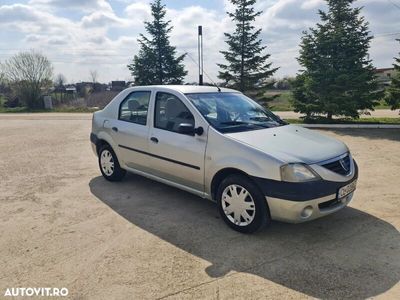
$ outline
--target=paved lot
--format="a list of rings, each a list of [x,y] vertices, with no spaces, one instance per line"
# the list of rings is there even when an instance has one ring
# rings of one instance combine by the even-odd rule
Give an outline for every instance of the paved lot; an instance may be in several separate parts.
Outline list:
[[[7,287],[68,287],[72,299],[116,299],[197,298],[201,299],[252,298],[363,298],[374,297],[400,300],[400,130],[345,130],[324,132],[346,142],[351,148],[361,170],[357,194],[350,207],[334,215],[307,224],[293,225],[274,222],[269,230],[250,236],[240,234],[228,229],[218,217],[214,204],[173,188],[131,174],[122,183],[110,183],[100,178],[96,160],[89,146],[90,114],[66,115],[61,114],[56,116],[0,116],[0,298]]]

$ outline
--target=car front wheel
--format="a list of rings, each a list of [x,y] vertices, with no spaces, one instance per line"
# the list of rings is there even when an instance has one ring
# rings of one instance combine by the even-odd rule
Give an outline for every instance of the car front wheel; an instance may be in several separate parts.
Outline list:
[[[239,232],[246,233],[253,233],[266,227],[270,222],[270,216],[268,207],[265,198],[258,188],[250,179],[245,176],[237,174],[229,176],[223,180],[218,189],[217,194],[217,200],[220,214],[225,223],[233,229]]]
[[[112,146],[106,145],[105,145],[100,149],[98,159],[100,170],[104,178],[110,181],[118,181],[122,180],[126,173],[126,171],[120,167],[118,160],[114,152],[111,147]]]

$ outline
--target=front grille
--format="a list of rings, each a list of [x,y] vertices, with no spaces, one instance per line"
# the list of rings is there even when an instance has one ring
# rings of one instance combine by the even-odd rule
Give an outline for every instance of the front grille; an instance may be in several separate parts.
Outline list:
[[[350,166],[351,164],[350,157],[351,156],[347,155],[346,156],[335,161],[325,164],[321,165],[324,167],[328,169],[333,172],[337,173],[341,175],[348,175],[350,172]]]

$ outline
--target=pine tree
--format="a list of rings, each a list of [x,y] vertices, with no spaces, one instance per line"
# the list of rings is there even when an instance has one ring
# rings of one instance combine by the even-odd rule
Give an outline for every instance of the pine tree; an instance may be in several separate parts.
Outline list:
[[[267,61],[271,54],[265,54],[266,46],[262,46],[262,41],[260,38],[261,29],[256,29],[252,24],[255,20],[262,12],[256,12],[253,7],[257,0],[230,0],[236,8],[233,13],[229,12],[227,14],[236,24],[236,28],[234,33],[224,33],[228,47],[228,51],[221,51],[228,64],[217,64],[221,69],[218,77],[224,81],[225,85],[239,90],[250,96],[255,96],[258,100],[263,101],[269,100],[264,95],[267,88],[273,85],[272,81],[268,80],[279,68],[271,68],[272,64]]]
[[[127,66],[134,77],[136,85],[175,84],[182,84],[184,78],[187,74],[183,64],[186,54],[177,56],[176,51],[176,47],[170,45],[169,38],[169,34],[173,28],[170,24],[170,21],[165,21],[166,10],[165,5],[161,5],[161,0],[156,0],[151,4],[151,9],[153,20],[150,22],[145,22],[145,31],[149,34],[149,38],[141,34],[139,39],[140,49],[138,54],[134,56],[133,63]]]
[[[372,109],[376,103],[382,96],[378,89],[373,66],[368,54],[372,37],[369,32],[368,25],[364,17],[360,16],[361,8],[353,8],[352,5],[356,0],[327,0],[328,12],[318,11],[322,22],[317,24],[315,28],[310,28],[310,32],[304,32],[301,43],[299,62],[304,69],[298,74],[293,103],[296,111],[304,113],[310,116],[316,113],[325,113],[330,120],[333,115],[342,115],[352,117],[359,117],[359,110]]]
[[[387,88],[385,100],[386,100],[387,104],[391,106],[392,110],[395,110],[400,108],[400,54],[399,52],[399,57],[395,59],[396,63],[393,64],[394,68],[396,72],[394,77],[392,79],[391,85]],[[400,39],[396,41],[400,41]]]

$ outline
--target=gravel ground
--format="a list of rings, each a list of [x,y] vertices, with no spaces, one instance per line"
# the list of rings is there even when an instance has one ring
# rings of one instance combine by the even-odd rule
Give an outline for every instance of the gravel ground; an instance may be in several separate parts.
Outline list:
[[[360,168],[359,183],[355,198],[349,207],[333,215],[306,224],[294,225],[274,222],[269,229],[255,235],[242,235],[227,228],[219,217],[214,204],[179,190],[130,174],[122,183],[108,183],[101,176],[89,144],[90,114],[28,115],[0,115],[0,298],[8,287],[67,287],[71,299],[149,299],[172,298],[180,299],[321,298],[376,298],[400,299],[400,130],[337,130],[323,132],[347,142]]]

